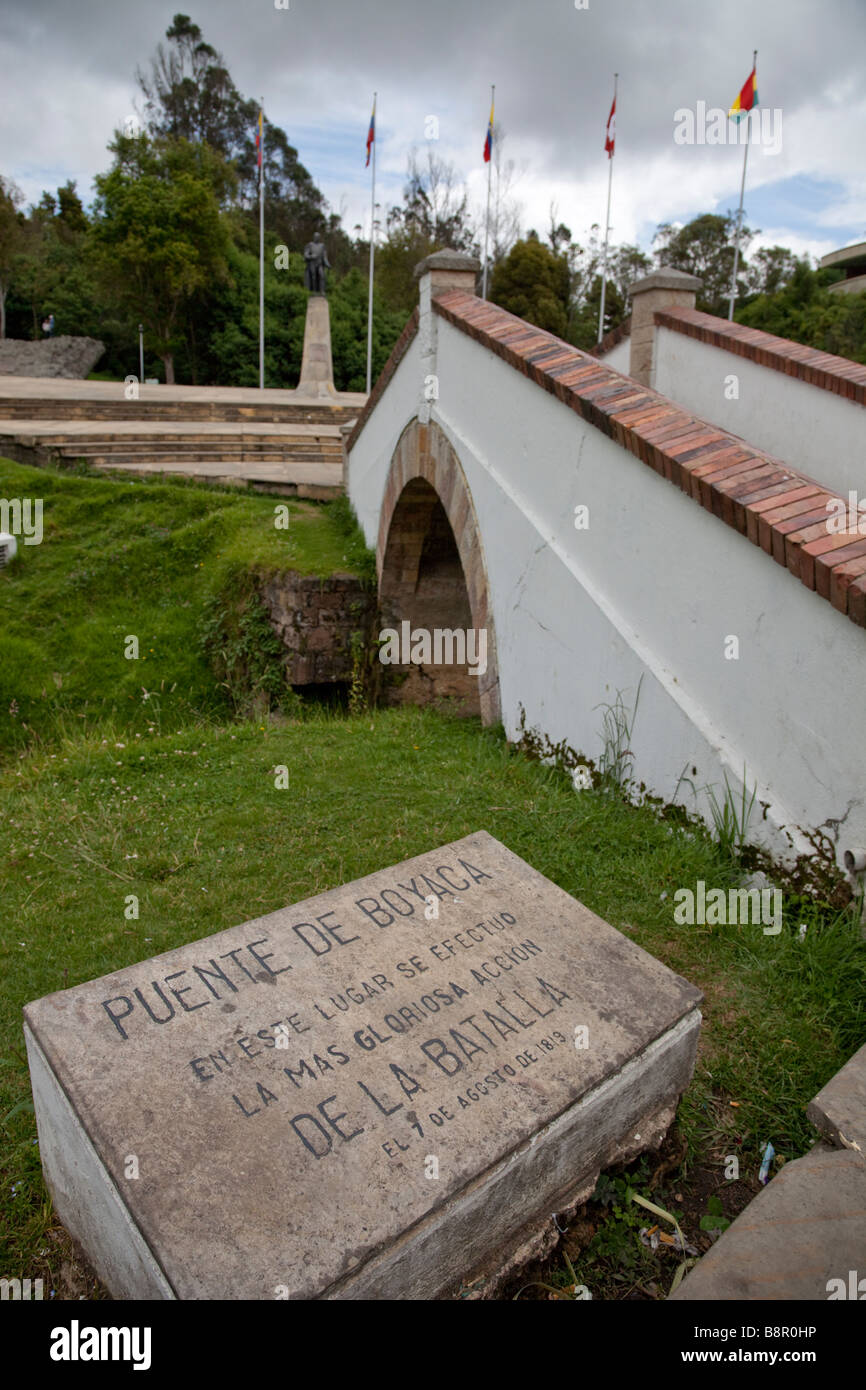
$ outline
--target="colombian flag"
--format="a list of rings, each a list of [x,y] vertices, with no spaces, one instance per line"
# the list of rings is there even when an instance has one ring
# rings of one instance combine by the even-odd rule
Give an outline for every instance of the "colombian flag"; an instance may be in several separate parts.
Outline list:
[[[492,152],[493,136],[494,114],[494,106],[492,102],[488,127],[485,141],[483,158],[485,162],[490,162]]]
[[[371,148],[375,140],[375,101],[374,101],[367,138],[366,147],[366,162],[365,167],[369,166],[371,154]]]
[[[729,110],[729,116],[737,121],[759,104],[756,77],[756,70],[754,67],[743,86],[735,102]]]
[[[257,158],[258,167],[262,168],[263,140],[263,112],[260,110],[258,121],[258,132],[256,136]]]

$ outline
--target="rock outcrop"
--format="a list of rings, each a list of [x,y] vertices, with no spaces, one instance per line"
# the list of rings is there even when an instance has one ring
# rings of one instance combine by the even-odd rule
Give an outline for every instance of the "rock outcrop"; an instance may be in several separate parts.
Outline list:
[[[34,341],[10,339],[0,340],[0,375],[81,379],[86,379],[105,350],[103,342],[91,338],[65,335]]]

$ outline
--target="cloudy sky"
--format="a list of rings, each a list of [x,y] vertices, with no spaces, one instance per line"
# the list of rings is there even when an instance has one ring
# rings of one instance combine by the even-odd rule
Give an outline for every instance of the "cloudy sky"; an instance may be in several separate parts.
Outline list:
[[[373,89],[378,90],[377,200],[385,207],[399,201],[410,147],[424,151],[427,117],[438,118],[437,153],[455,165],[479,213],[485,204],[486,170],[482,157],[492,83],[496,83],[496,115],[505,130],[504,155],[515,162],[523,228],[549,229],[551,203],[578,240],[604,218],[608,171],[603,142],[615,71],[619,73],[616,153],[613,172],[612,238],[649,247],[658,223],[737,208],[743,153],[735,144],[677,144],[675,112],[730,107],[749,72],[756,47],[759,99],[767,113],[766,140],[749,151],[745,218],[763,233],[756,244],[781,244],[816,256],[866,236],[866,77],[866,0],[453,0],[287,0],[206,0],[186,0],[185,7],[223,57],[244,96],[263,96],[269,119],[283,127],[350,234],[357,222],[369,229],[370,187],[364,149]],[[15,179],[29,202],[72,177],[89,203],[93,176],[109,165],[106,142],[137,106],[136,65],[145,66],[182,0],[0,0],[0,172]]]

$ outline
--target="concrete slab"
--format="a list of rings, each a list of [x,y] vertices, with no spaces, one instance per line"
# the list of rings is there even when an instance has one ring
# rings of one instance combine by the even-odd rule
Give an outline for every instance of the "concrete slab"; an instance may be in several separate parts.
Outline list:
[[[235,405],[280,405],[298,400],[297,391],[288,389],[236,387],[205,387],[178,385],[152,385],[140,384],[138,398],[143,403],[215,403]],[[43,400],[49,398],[74,402],[87,401],[112,402],[124,398],[124,384],[120,382],[105,382],[22,377],[0,374],[0,398],[11,397],[20,400]],[[366,392],[336,392],[328,399],[334,404],[362,408],[367,401]]]
[[[559,1199],[623,1152],[647,1141],[643,1121],[673,1106],[691,1078],[700,1020],[698,992],[483,831],[330,892],[26,1006],[25,1025],[43,1165],[60,1217],[81,1242],[116,1298],[432,1298],[442,1294],[536,1219],[547,1225]]]
[[[0,417],[0,434],[24,437],[37,437],[47,443],[71,437],[99,440],[106,437],[123,436],[150,441],[181,439],[187,436],[224,438],[265,437],[289,441],[325,439],[339,442],[342,436],[339,425],[248,421],[244,422],[166,420],[92,421],[75,419],[26,421]]]
[[[820,1132],[838,1147],[852,1150],[866,1161],[866,1044],[829,1080],[807,1108],[807,1116]]]
[[[253,462],[238,464],[225,460],[178,464],[163,461],[126,463],[110,461],[93,465],[96,472],[142,478],[174,477],[179,476],[196,478],[229,487],[249,487],[277,495],[327,501],[343,494],[342,473],[339,465],[320,464]]]
[[[804,1158],[788,1163],[728,1228],[671,1297],[673,1301],[825,1300],[840,1296],[835,1280],[842,1280],[847,1289],[851,1270],[866,1274],[866,1165],[852,1152],[827,1150],[822,1144]]]

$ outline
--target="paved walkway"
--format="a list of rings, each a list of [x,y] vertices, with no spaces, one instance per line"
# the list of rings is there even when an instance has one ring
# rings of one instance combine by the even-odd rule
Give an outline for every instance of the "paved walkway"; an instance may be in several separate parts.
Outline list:
[[[313,391],[247,388],[152,385],[141,384],[139,388],[139,399],[143,404],[175,402],[179,404],[194,402],[212,402],[235,406],[242,405],[330,404],[362,410],[367,398],[365,393],[330,392],[323,395]],[[126,400],[124,383],[45,378],[20,377],[0,374],[0,396],[10,396],[25,400],[42,400],[50,398],[66,401],[109,401]]]
[[[31,438],[109,438],[122,435],[130,438],[153,439],[176,436],[195,436],[229,437],[260,436],[285,439],[330,439],[339,443],[341,436],[340,426],[327,424],[283,423],[279,421],[185,421],[180,415],[177,420],[133,420],[41,419],[36,421],[0,418],[0,435],[19,436]]]

